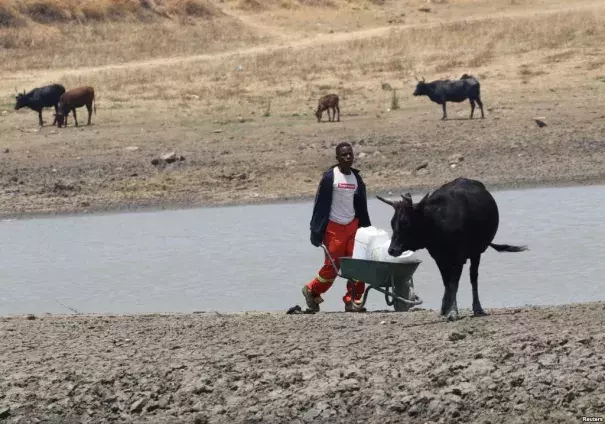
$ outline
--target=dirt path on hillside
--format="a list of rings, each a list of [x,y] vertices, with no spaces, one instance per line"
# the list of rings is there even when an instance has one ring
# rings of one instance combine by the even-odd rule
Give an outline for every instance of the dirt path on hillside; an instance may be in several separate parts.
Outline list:
[[[553,5],[549,8],[548,4],[537,8],[510,11],[494,14],[471,16],[465,18],[417,24],[409,24],[393,25],[343,33],[323,34],[294,41],[288,41],[282,40],[276,43],[251,47],[218,53],[158,58],[146,60],[92,67],[84,67],[73,69],[59,69],[25,72],[0,74],[2,78],[7,80],[9,86],[15,82],[42,78],[53,80],[69,75],[73,76],[94,72],[166,66],[199,61],[227,59],[233,57],[268,53],[285,49],[299,49],[321,44],[339,43],[370,38],[384,35],[390,31],[413,28],[431,28],[450,23],[463,21],[469,23],[498,18],[520,18],[532,13],[544,15],[568,11],[589,10],[603,7],[602,1],[587,0],[573,5]],[[228,10],[228,15],[241,20],[248,25],[254,21],[247,16]],[[259,29],[269,31],[271,35],[277,34],[276,30],[262,24],[252,24]]]
[[[280,41],[284,41],[298,38],[301,34],[293,33],[285,34],[280,28],[265,24],[254,18],[255,16],[244,13],[242,13],[236,9],[226,5],[220,9],[223,14],[241,22],[244,25],[254,29],[262,35],[273,37]]]
[[[10,424],[40,423],[197,423],[402,423],[521,423],[534,422],[563,423],[582,422],[582,416],[602,417],[605,410],[605,306],[604,302],[556,307],[488,310],[492,315],[477,319],[468,317],[469,310],[462,311],[464,318],[454,323],[444,323],[434,311],[391,313],[288,315],[272,313],[114,316],[80,316],[24,318],[0,318],[0,421]]]

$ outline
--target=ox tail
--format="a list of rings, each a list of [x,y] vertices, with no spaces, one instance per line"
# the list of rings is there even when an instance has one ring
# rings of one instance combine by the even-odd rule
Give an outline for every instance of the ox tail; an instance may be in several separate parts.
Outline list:
[[[490,243],[489,245],[497,251],[500,252],[520,252],[525,251],[530,249],[526,246],[517,246],[513,245],[501,244]]]

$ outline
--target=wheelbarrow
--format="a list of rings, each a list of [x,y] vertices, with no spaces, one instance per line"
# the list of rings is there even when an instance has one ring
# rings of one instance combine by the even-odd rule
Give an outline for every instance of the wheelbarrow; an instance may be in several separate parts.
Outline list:
[[[336,265],[326,246],[322,243],[322,247],[338,276],[345,279],[363,281],[367,286],[363,295],[361,306],[365,306],[370,288],[385,294],[385,301],[388,306],[393,306],[395,311],[404,312],[424,302],[414,293],[413,275],[419,265],[422,261],[418,259],[412,259],[401,262],[387,262],[347,257],[340,257],[340,270]]]

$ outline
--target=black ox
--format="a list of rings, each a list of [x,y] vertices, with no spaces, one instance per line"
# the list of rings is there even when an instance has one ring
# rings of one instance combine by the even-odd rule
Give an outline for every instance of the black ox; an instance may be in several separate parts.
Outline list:
[[[414,251],[426,248],[440,270],[445,289],[440,313],[449,320],[456,320],[458,316],[457,301],[457,292],[464,264],[470,258],[470,280],[472,288],[472,308],[475,316],[487,315],[480,303],[478,292],[478,272],[481,254],[490,246],[499,252],[519,252],[527,250],[526,246],[501,245],[492,243],[499,225],[499,214],[497,204],[492,196],[481,182],[464,178],[457,178],[424,197],[420,202],[413,204],[411,194],[402,195],[402,201],[392,201],[376,196],[382,201],[392,206],[395,210],[391,222],[393,234],[388,253],[393,256],[398,256],[408,250]]]
[[[15,111],[25,107],[27,107],[39,113],[39,125],[43,126],[44,122],[42,118],[42,109],[45,107],[55,107],[55,115],[58,111],[58,105],[60,97],[66,91],[63,85],[57,84],[49,85],[33,89],[27,93],[24,92],[16,95]],[[57,121],[56,115],[52,125],[54,125]]]
[[[475,102],[479,105],[481,112],[481,117],[484,118],[483,104],[480,97],[480,83],[473,75],[463,74],[459,80],[438,80],[427,83],[424,79],[418,82],[413,95],[418,96],[427,95],[431,101],[442,105],[443,111],[442,121],[447,118],[446,105],[446,101],[459,103],[469,98],[471,109],[470,120],[473,116],[475,107]]]

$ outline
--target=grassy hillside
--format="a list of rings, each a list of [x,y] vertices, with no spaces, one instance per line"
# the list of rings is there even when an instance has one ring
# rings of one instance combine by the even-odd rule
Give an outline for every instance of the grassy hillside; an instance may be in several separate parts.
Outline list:
[[[605,5],[588,0],[571,3],[557,0],[125,0],[0,0],[0,59],[9,78],[0,87],[6,94],[48,81],[60,81],[68,86],[90,84],[97,88],[106,108],[146,108],[151,101],[158,112],[186,101],[188,109],[228,119],[258,113],[306,113],[323,92],[338,91],[350,113],[382,112],[390,105],[405,107],[416,77],[424,76],[428,79],[457,77],[466,71],[488,81],[492,94],[529,85],[534,89],[577,79],[603,77],[605,34]],[[400,93],[376,92],[385,82]],[[69,68],[96,68],[70,73]],[[41,70],[37,75],[26,73],[31,70]],[[189,102],[192,98],[206,101]]]
[[[151,204],[166,201],[190,204],[255,200],[314,194],[317,174],[332,161],[334,142],[345,140],[362,143],[355,148],[366,154],[361,163],[372,188],[389,188],[399,183],[414,187],[434,185],[461,174],[492,182],[543,181],[589,179],[600,181],[604,174],[602,101],[605,91],[605,4],[600,0],[217,0],[120,1],[116,0],[0,0],[0,134],[0,200],[12,210],[78,210],[82,207],[113,208],[122,204]],[[86,84],[95,87],[97,111],[92,127],[38,128],[34,112],[13,109],[15,92],[58,81],[68,88]],[[411,96],[417,79],[457,78],[465,72],[479,76],[487,119],[468,121],[469,103],[447,105],[450,121],[440,122],[441,109],[427,99]],[[319,125],[312,112],[320,95],[332,92],[340,94],[341,124]],[[149,164],[152,158],[171,150],[184,155],[188,160],[159,169]],[[282,186],[281,177],[286,171],[303,182],[295,188]],[[451,168],[448,157],[461,153],[466,160]],[[545,116],[549,126],[537,129],[534,116]],[[426,169],[413,171],[422,162],[430,163]],[[50,110],[43,117],[51,123]],[[79,121],[87,119],[82,109]]]
[[[72,22],[84,23],[88,22],[133,19],[145,20],[157,15],[169,18],[173,15],[202,17],[209,18],[217,16],[218,10],[209,1],[203,0],[1,0],[0,5],[0,25],[6,27],[19,27],[25,25],[30,21],[46,24]]]

